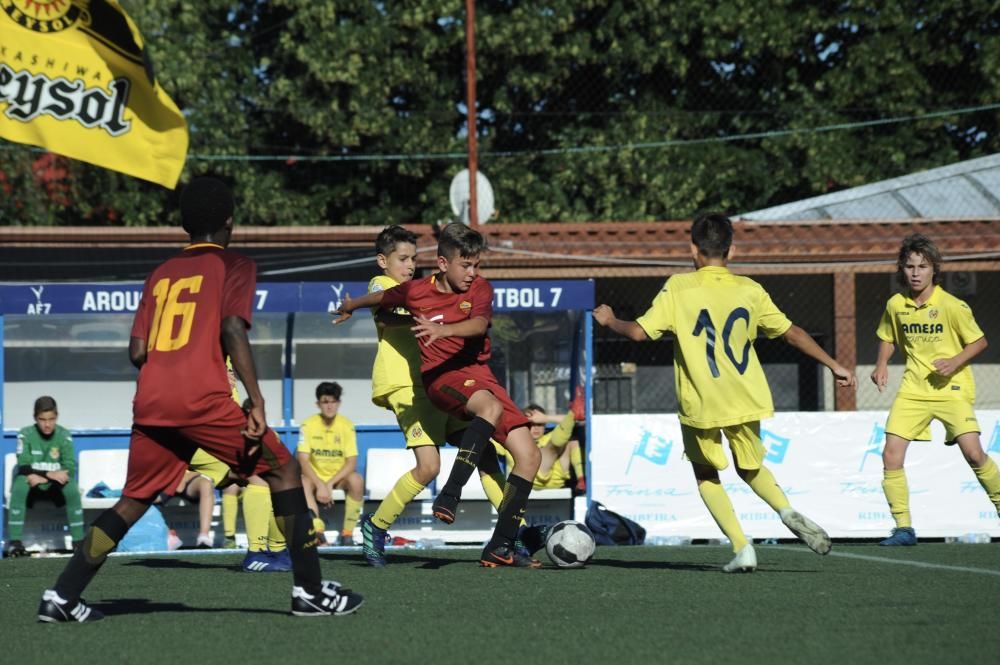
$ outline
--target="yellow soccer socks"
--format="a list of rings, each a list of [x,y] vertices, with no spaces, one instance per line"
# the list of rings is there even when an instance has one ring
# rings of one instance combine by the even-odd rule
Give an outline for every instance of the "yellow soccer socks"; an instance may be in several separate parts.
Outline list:
[[[885,469],[882,485],[892,516],[898,528],[912,527],[909,505],[909,496],[907,480],[904,469],[889,470]]]
[[[237,526],[239,499],[238,495],[230,492],[223,492],[221,501],[222,505],[222,515],[224,535],[227,540],[235,538]]]
[[[734,553],[740,551],[748,542],[736,516],[732,503],[721,483],[717,478],[713,480],[699,480],[698,485],[698,490],[706,506],[719,527],[725,535],[731,542]]]
[[[244,489],[243,502],[244,521],[248,540],[248,549],[252,552],[259,552],[267,550],[269,527],[272,517],[271,495],[269,487],[250,484]]]
[[[973,467],[973,470],[978,480],[988,495],[1000,515],[1000,471],[993,459],[987,455],[987,461],[982,467]]]
[[[775,511],[779,513],[784,509],[790,507],[790,503],[771,472],[765,467],[761,466],[758,470],[744,471],[744,479],[753,491]]]
[[[352,498],[348,495],[345,499],[344,518],[341,532],[342,544],[347,545],[353,544],[353,533],[362,512],[364,501]]]
[[[410,503],[426,487],[415,480],[412,474],[408,470],[396,483],[390,492],[379,505],[371,519],[374,525],[381,529],[389,529],[403,511],[406,505]]]

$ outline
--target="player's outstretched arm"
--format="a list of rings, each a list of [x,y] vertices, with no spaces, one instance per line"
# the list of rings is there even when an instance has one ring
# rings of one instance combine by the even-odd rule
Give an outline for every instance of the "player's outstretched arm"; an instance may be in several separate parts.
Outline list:
[[[619,319],[615,316],[612,308],[607,305],[601,304],[593,312],[593,317],[601,326],[606,327],[616,333],[634,341],[645,341],[649,339],[648,335],[642,327],[634,321],[627,321]]]
[[[936,373],[944,377],[951,377],[974,358],[987,348],[988,344],[985,337],[982,337],[977,340],[965,346],[961,352],[952,358],[942,358],[933,361]]]
[[[489,327],[489,321],[485,318],[478,316],[459,322],[448,324],[444,324],[419,315],[414,315],[411,329],[418,340],[425,345],[430,346],[436,339],[448,337],[472,338],[485,336]]]
[[[251,407],[248,413],[245,434],[248,438],[255,439],[260,437],[266,432],[266,419],[264,407],[264,399],[258,383],[255,365],[247,333],[247,323],[239,316],[229,316],[224,319],[221,326],[221,337],[224,350],[229,357],[234,370],[239,377],[247,391],[247,396],[251,403]]]
[[[338,309],[332,313],[338,317],[333,320],[333,325],[338,325],[348,320],[354,311],[358,309],[379,306],[383,300],[384,291],[377,291],[365,295],[355,299],[353,299],[346,293]]]
[[[806,355],[828,367],[834,375],[838,386],[845,387],[857,388],[857,379],[854,373],[840,364],[822,349],[808,333],[796,325],[792,325],[782,336],[785,341]]]
[[[888,382],[888,362],[895,350],[895,345],[890,342],[880,340],[876,364],[870,378],[880,392],[884,391]]]

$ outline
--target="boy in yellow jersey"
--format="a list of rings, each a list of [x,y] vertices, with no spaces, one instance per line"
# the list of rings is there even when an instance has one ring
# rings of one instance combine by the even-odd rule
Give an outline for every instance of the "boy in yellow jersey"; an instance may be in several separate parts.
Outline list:
[[[524,414],[530,421],[529,430],[532,438],[541,451],[541,463],[533,481],[533,489],[558,489],[566,487],[572,478],[571,470],[579,480],[585,478],[579,441],[572,439],[576,418],[572,411],[562,416],[549,416],[542,407],[536,404],[530,404],[524,408]],[[509,466],[513,464],[513,457],[503,448]],[[547,432],[545,426],[550,423],[556,424],[555,428]]]
[[[780,515],[783,524],[818,554],[828,554],[832,545],[826,531],[792,508],[770,471],[763,464],[765,450],[760,439],[760,419],[773,416],[773,403],[764,372],[752,345],[759,332],[771,338],[781,337],[792,346],[831,369],[839,386],[857,388],[854,374],[831,358],[805,331],[791,323],[756,281],[732,274],[726,267],[732,253],[733,226],[725,215],[711,213],[697,216],[691,227],[691,249],[697,271],[670,276],[648,311],[636,321],[617,320],[611,308],[602,304],[592,313],[599,324],[635,341],[656,340],[669,331],[675,337],[675,380],[685,453],[692,464],[700,495],[713,517],[732,544],[735,557],[721,569],[725,572],[752,572],[757,566],[756,553],[742,530],[730,500],[721,483],[718,472],[729,465],[721,443],[723,432],[729,443],[739,477]]]
[[[358,454],[354,424],[339,412],[343,388],[336,382],[321,382],[316,389],[317,405],[321,412],[308,418],[300,425],[300,436],[296,452],[302,471],[302,478],[309,508],[314,513],[313,521],[319,542],[325,542],[325,524],[319,516],[319,505],[327,506],[332,504],[332,490],[341,488],[346,494],[344,517],[338,544],[353,545],[353,533],[363,506],[364,480],[356,470]]]
[[[981,446],[979,426],[974,413],[975,385],[969,362],[987,347],[987,341],[967,304],[940,288],[941,255],[934,243],[923,235],[915,234],[904,239],[897,259],[898,277],[909,292],[891,296],[876,331],[880,341],[876,366],[870,377],[881,393],[885,389],[888,379],[888,362],[898,345],[905,358],[905,369],[900,389],[892,405],[885,428],[886,438],[883,454],[884,474],[883,489],[896,525],[890,537],[879,543],[884,546],[912,546],[918,543],[911,521],[908,490],[904,467],[905,456],[910,440],[925,438],[932,418],[944,423],[946,445],[956,443],[992,502],[1000,514],[1000,471]]]
[[[387,564],[384,553],[387,531],[406,507],[440,473],[440,457],[437,446],[443,445],[448,435],[464,428],[468,424],[451,417],[433,406],[424,391],[420,375],[420,353],[412,331],[413,321],[407,310],[385,311],[375,307],[373,312],[379,337],[379,345],[372,373],[372,400],[374,404],[393,411],[404,435],[407,447],[414,452],[416,465],[400,478],[375,512],[364,517],[361,526],[366,560],[375,567],[383,567]],[[384,274],[374,277],[369,284],[369,293],[384,291],[412,279],[415,269],[417,235],[401,226],[388,226],[376,238],[376,261]],[[495,455],[485,455],[479,465],[482,484],[491,503],[496,509],[502,500],[505,482]]]

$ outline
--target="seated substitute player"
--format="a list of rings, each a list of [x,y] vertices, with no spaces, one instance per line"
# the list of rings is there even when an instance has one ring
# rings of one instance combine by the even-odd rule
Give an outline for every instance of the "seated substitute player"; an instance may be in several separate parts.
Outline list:
[[[898,278],[908,291],[890,297],[877,330],[880,341],[876,366],[870,377],[881,393],[888,382],[888,362],[898,346],[905,358],[905,368],[901,386],[888,415],[883,453],[884,474],[883,489],[896,525],[890,537],[879,543],[884,546],[912,546],[917,544],[916,533],[912,526],[904,462],[909,442],[914,439],[929,438],[929,424],[934,419],[941,421],[946,431],[945,444],[956,444],[999,513],[1000,509],[1000,471],[981,446],[979,426],[974,413],[975,385],[970,361],[987,347],[987,340],[966,303],[944,291],[940,285],[942,256],[934,243],[923,235],[915,234],[904,238],[897,259]]]
[[[57,424],[58,414],[56,402],[50,395],[37,398],[33,409],[35,424],[23,428],[18,432],[16,448],[16,475],[12,477],[8,512],[9,542],[5,556],[12,557],[27,555],[22,540],[27,508],[36,498],[47,497],[58,506],[65,505],[68,525],[75,550],[84,537],[84,521],[80,491],[76,479],[76,461],[73,440],[69,431]]]
[[[79,597],[123,537],[161,492],[173,493],[198,447],[226,463],[241,476],[259,475],[269,484],[276,517],[288,540],[293,569],[292,614],[298,616],[346,614],[358,609],[363,599],[335,582],[322,580],[320,563],[297,462],[268,425],[247,331],[251,323],[256,282],[255,262],[226,248],[232,236],[234,204],[231,191],[220,180],[196,177],[183,191],[180,201],[182,223],[191,240],[181,253],[158,265],[146,280],[128,344],[130,361],[139,368],[126,480],[121,499],[97,518],[52,588],[43,592],[37,619],[51,623],[96,621],[104,617]],[[247,414],[233,401],[226,377],[225,359],[228,354],[247,391],[252,407]]]
[[[439,272],[427,278],[409,281],[384,291],[371,293],[354,301],[347,297],[341,307],[339,322],[345,320],[355,308],[379,305],[388,311],[401,307],[413,313],[414,331],[421,354],[421,377],[428,397],[437,408],[459,419],[472,419],[462,436],[459,452],[449,478],[433,504],[434,516],[447,523],[453,523],[462,490],[492,436],[512,453],[515,463],[508,477],[494,532],[482,552],[480,564],[487,567],[506,566],[540,567],[541,563],[518,552],[515,543],[541,456],[527,429],[527,421],[489,369],[490,341],[487,333],[492,315],[493,290],[488,281],[478,275],[480,255],[486,249],[485,238],[473,229],[456,222],[444,228],[439,237],[437,265]]]
[[[355,427],[351,421],[338,412],[341,404],[342,388],[337,382],[321,382],[315,392],[320,413],[311,416],[302,422],[296,453],[302,472],[303,485],[309,507],[313,514],[313,524],[320,542],[325,543],[325,523],[320,517],[320,506],[332,505],[332,490],[341,488],[346,494],[343,523],[337,544],[352,545],[354,530],[360,516],[364,500],[364,480],[357,470],[357,447]]]
[[[733,275],[726,267],[732,255],[733,226],[724,214],[700,214],[691,224],[691,251],[697,271],[670,276],[646,313],[636,321],[620,321],[606,304],[595,308],[593,315],[599,324],[635,341],[654,340],[671,331],[675,340],[675,378],[684,450],[692,464],[701,497],[722,531],[730,539],[736,557],[723,567],[723,572],[752,572],[757,566],[756,553],[744,534],[718,472],[728,466],[722,443],[723,432],[728,440],[739,477],[779,515],[784,525],[818,554],[828,554],[832,543],[824,530],[794,509],[763,462],[765,451],[760,439],[760,419],[773,416],[773,403],[764,372],[752,345],[759,332],[782,339],[831,370],[839,386],[857,388],[854,374],[831,358],[806,332],[789,321],[759,284],[746,277]]]
[[[269,485],[257,475],[246,478],[246,483],[234,482],[223,487],[217,483],[216,487],[222,489],[222,516],[224,535],[224,549],[236,548],[235,538],[239,504],[241,498],[243,503],[244,522],[248,544],[248,550],[241,567],[245,572],[287,572],[291,570],[291,563],[286,540],[278,526],[272,509]],[[227,375],[233,400],[239,404],[241,398],[237,383],[238,378],[232,368],[231,363],[227,358]],[[248,399],[241,405],[246,414],[250,411],[252,405]],[[228,470],[222,462],[216,462],[224,467]]]
[[[586,487],[583,483],[584,475],[581,448],[578,440],[572,438],[578,415],[574,409],[562,416],[552,416],[547,414],[542,406],[530,404],[524,408],[524,416],[530,420],[529,431],[541,454],[540,466],[533,482],[533,489],[560,489],[568,486],[574,474],[578,480],[578,486]],[[545,426],[553,422],[557,427],[547,432]],[[512,462],[508,453],[508,463]]]
[[[399,479],[375,511],[362,519],[361,525],[366,561],[377,568],[386,566],[385,547],[389,529],[405,508],[440,472],[439,445],[443,445],[447,437],[466,427],[468,422],[457,420],[434,407],[428,399],[420,379],[420,352],[412,332],[413,319],[403,307],[393,311],[372,308],[380,343],[372,370],[372,400],[374,404],[393,411],[409,449],[414,453],[416,465]],[[384,273],[370,280],[368,293],[380,292],[412,279],[415,268],[417,235],[401,226],[389,226],[382,230],[375,241],[376,261]],[[505,482],[495,455],[491,459],[485,455],[479,459],[480,477],[485,491],[494,508],[500,508]]]

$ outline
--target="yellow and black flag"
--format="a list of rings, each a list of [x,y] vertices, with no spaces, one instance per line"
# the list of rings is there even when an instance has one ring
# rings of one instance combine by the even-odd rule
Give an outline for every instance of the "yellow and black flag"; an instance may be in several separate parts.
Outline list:
[[[0,0],[0,138],[31,145],[174,188],[179,178],[188,148],[187,122],[174,103],[157,84],[138,29],[115,0]]]

